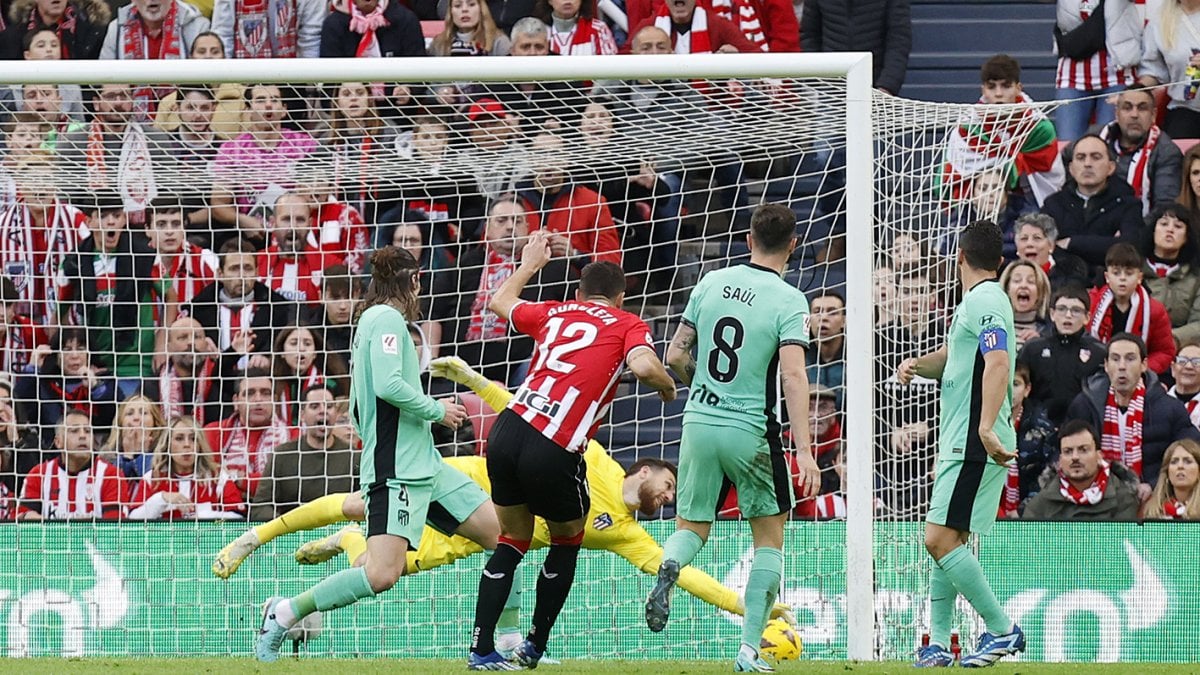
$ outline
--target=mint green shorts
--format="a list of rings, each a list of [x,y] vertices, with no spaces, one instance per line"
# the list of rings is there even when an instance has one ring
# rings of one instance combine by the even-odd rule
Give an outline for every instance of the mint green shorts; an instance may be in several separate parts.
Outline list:
[[[711,522],[731,487],[736,487],[738,507],[743,517],[752,518],[775,515],[789,511],[794,507],[790,473],[780,439],[772,440],[736,427],[710,425],[702,423],[684,423],[681,439],[676,511],[683,519],[695,522]]]
[[[963,532],[982,534],[989,532],[995,522],[1008,471],[1007,467],[991,461],[983,462],[970,462],[941,460],[937,465],[927,522],[951,528]]]

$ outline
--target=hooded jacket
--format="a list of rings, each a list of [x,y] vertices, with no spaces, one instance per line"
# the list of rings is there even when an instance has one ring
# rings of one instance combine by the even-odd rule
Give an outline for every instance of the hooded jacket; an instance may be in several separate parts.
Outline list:
[[[381,57],[426,56],[424,36],[417,16],[397,0],[391,0],[382,13],[389,24],[376,31]],[[350,30],[350,0],[336,0],[329,15],[324,20],[321,31],[320,58],[336,57],[355,58],[362,35]]]

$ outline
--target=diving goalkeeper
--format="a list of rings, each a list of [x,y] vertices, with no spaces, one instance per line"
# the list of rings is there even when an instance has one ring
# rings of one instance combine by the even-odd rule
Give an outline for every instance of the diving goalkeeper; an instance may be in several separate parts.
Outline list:
[[[582,548],[612,552],[647,574],[656,576],[663,550],[634,517],[635,510],[651,516],[674,498],[676,480],[675,465],[660,460],[642,459],[625,471],[596,441],[591,441],[584,455],[593,503],[586,519]],[[340,522],[363,520],[363,501],[358,493],[332,494],[303,505],[278,518],[250,529],[222,549],[212,567],[216,577],[229,578],[256,548],[284,534],[316,528]],[[425,571],[465,558],[483,550],[481,546],[460,536],[451,537],[426,527],[417,550],[407,552],[406,575]],[[454,357],[444,357],[431,362],[431,374],[470,387],[493,410],[503,410],[513,394],[471,369],[464,360]],[[296,551],[296,560],[303,564],[321,563],[345,551],[352,565],[363,565],[366,548],[363,537],[356,527],[347,527],[329,536],[306,543]],[[743,599],[734,591],[691,565],[680,570],[679,587],[713,606],[739,615],[743,614]],[[472,456],[444,459],[491,493],[485,458]],[[531,549],[549,546],[549,535],[545,523],[538,519]],[[776,602],[770,616],[796,623],[788,605]],[[502,637],[509,622],[516,631],[516,612],[507,607],[499,626]]]

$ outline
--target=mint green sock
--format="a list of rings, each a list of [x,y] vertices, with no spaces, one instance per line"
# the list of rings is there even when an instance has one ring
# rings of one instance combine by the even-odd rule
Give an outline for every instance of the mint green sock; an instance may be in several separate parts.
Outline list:
[[[755,549],[752,564],[744,594],[744,609],[742,642],[757,650],[772,607],[778,595],[784,564],[782,550],[774,548],[762,547]]]
[[[1014,622],[1004,611],[985,577],[978,559],[964,545],[956,548],[937,562],[960,595],[961,593],[984,620],[989,632],[999,635],[1010,633]]]
[[[364,567],[356,567],[343,570],[326,578],[311,588],[292,599],[291,603],[297,620],[315,611],[326,611],[347,606],[361,599],[374,597],[376,593],[372,590]]]
[[[512,587],[496,626],[497,634],[514,633],[520,633],[519,620],[519,615],[521,604],[521,590],[519,579],[514,577]]]
[[[950,641],[954,608],[958,593],[942,568],[935,563],[931,571],[930,584],[930,642],[941,646],[947,650],[950,646]]]
[[[663,548],[663,559],[676,561],[682,567],[690,564],[704,544],[700,536],[692,531],[684,529],[677,529],[665,542]]]

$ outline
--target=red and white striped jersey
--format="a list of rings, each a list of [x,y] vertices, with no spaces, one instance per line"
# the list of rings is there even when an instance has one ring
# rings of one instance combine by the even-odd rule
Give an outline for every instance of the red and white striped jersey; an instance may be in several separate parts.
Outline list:
[[[125,506],[128,502],[128,486],[115,467],[96,457],[86,468],[74,474],[70,474],[60,458],[56,457],[32,468],[23,484],[19,513],[37,512],[47,519],[97,518],[116,519],[124,515]]]
[[[1119,86],[1130,86],[1134,84],[1138,75],[1136,66],[1125,68],[1116,68],[1106,48],[1102,49],[1087,59],[1077,60],[1064,57],[1059,57],[1056,74],[1056,88],[1091,92]],[[1100,6],[1100,0],[1080,0],[1080,18],[1086,21],[1092,11]],[[1133,0],[1134,5],[1143,5],[1145,0]]]
[[[293,258],[285,257],[277,245],[273,245],[263,252],[258,253],[258,271],[260,280],[272,290],[292,301],[312,305],[319,303],[322,273],[327,265],[326,257],[321,251],[310,244],[303,253]]]
[[[537,345],[527,378],[515,394],[508,407],[550,439],[568,451],[582,453],[605,415],[614,395],[617,379],[628,354],[637,348],[654,349],[650,329],[638,316],[600,303],[571,301],[553,302],[519,302],[511,311],[511,324],[517,330],[533,338]]]
[[[207,519],[220,518],[223,512],[244,513],[246,507],[241,490],[222,472],[218,478],[196,479],[192,476],[173,475],[156,477],[148,474],[138,481],[133,493],[130,505],[132,512],[143,506],[156,494],[175,492],[187,497],[196,507],[195,513],[189,517],[196,519]],[[142,518],[153,519],[179,520],[187,517],[178,509],[165,505],[160,513],[141,514]],[[136,511],[131,517],[139,517]]]
[[[185,242],[182,250],[167,262],[160,253],[155,261],[154,276],[162,281],[165,287],[176,290],[176,301],[180,304],[187,304],[206,286],[216,280],[219,263],[218,257],[210,250]]]

